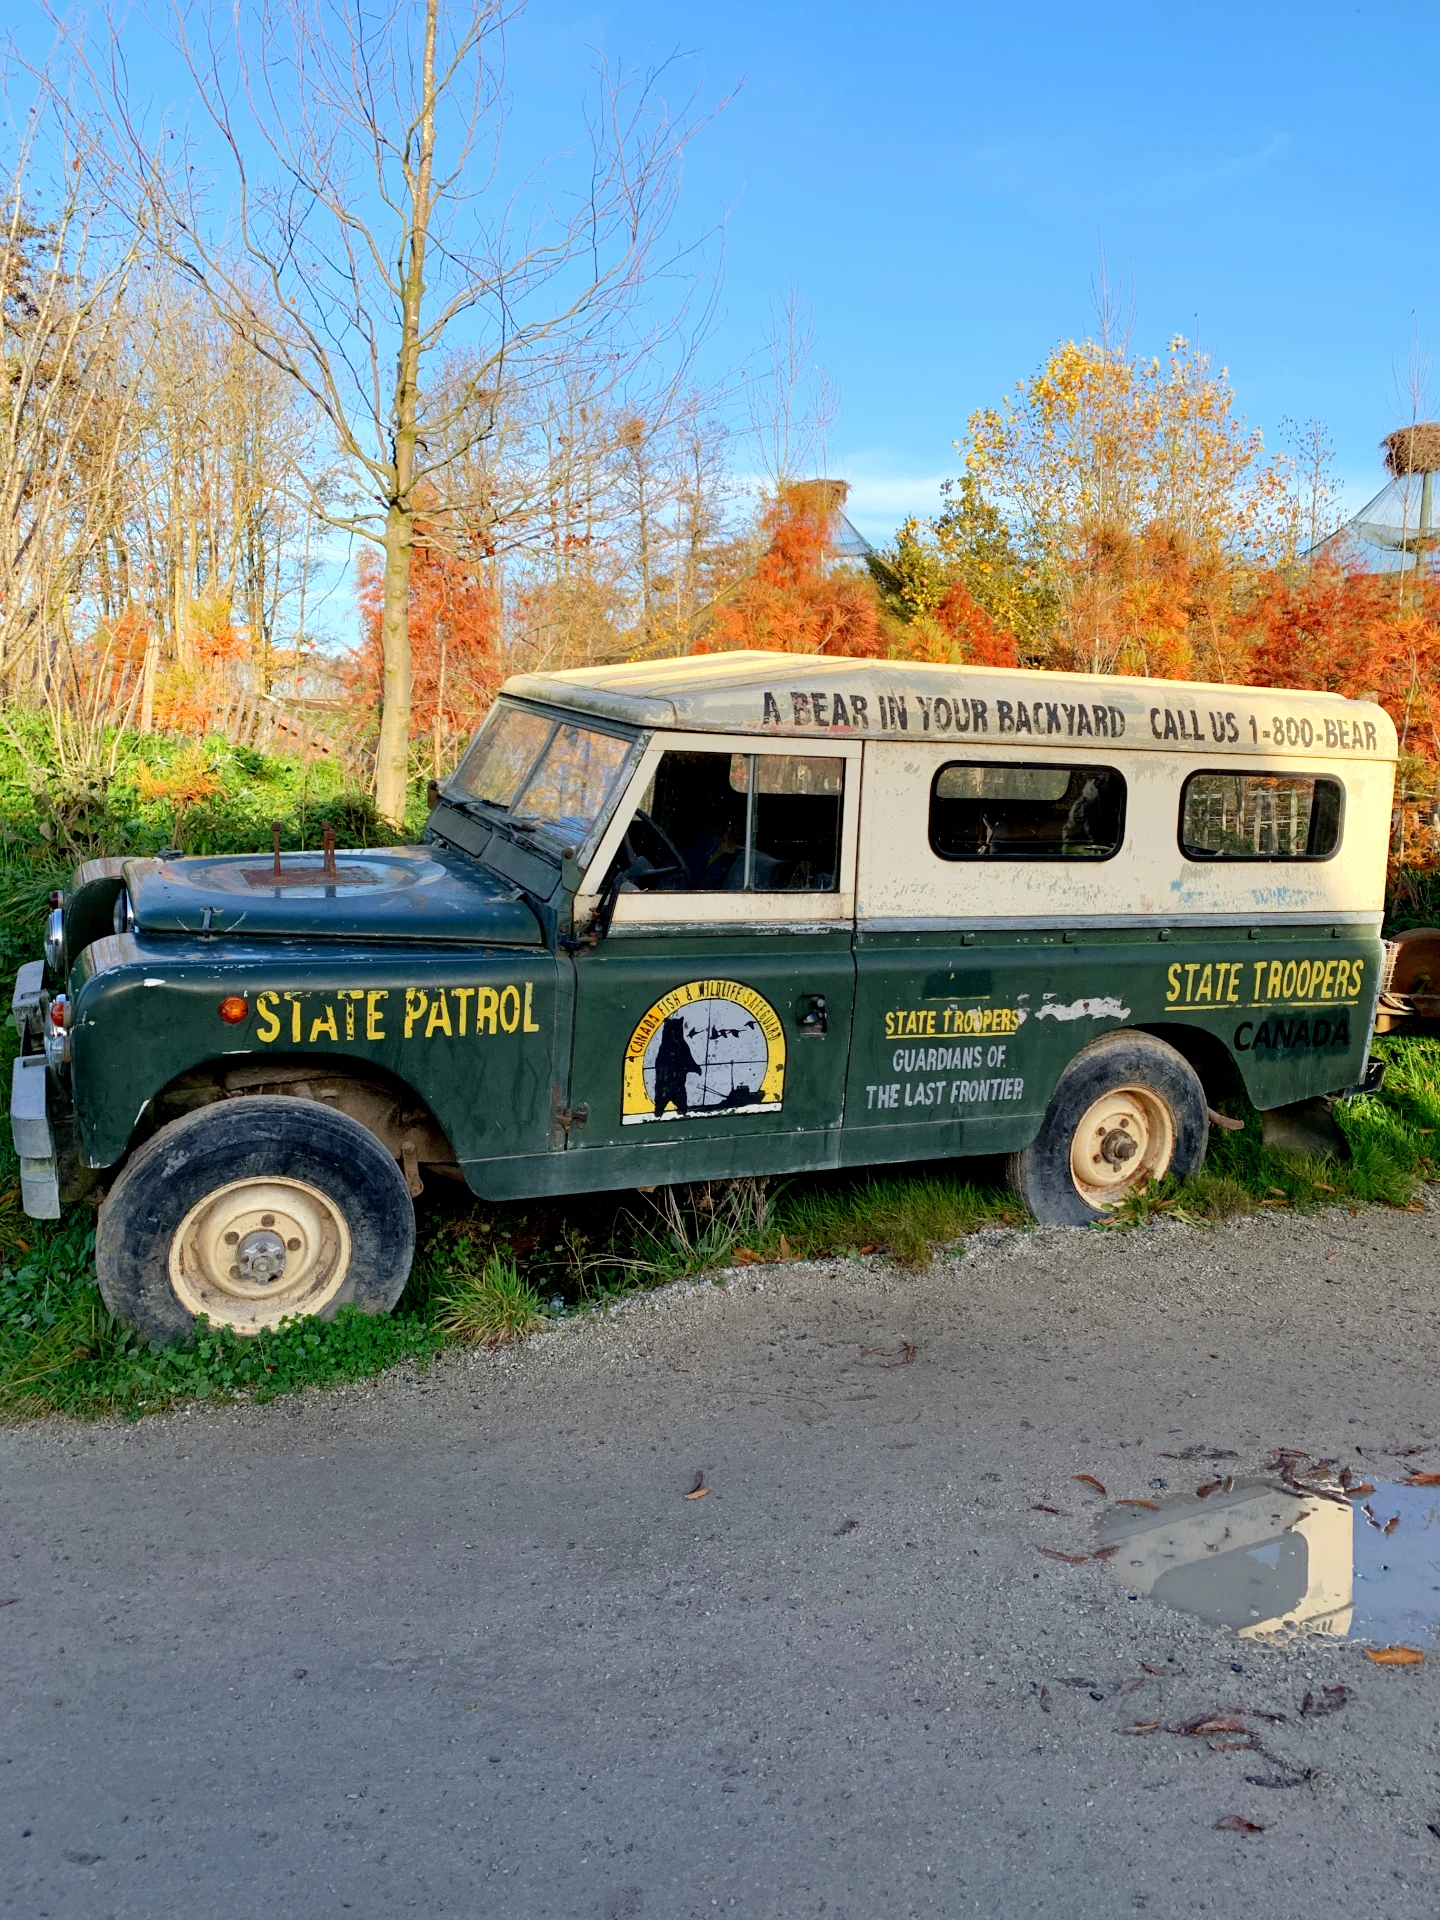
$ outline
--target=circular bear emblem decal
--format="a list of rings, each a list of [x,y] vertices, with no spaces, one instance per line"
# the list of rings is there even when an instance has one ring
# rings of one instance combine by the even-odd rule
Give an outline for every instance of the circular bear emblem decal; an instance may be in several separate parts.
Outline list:
[[[714,1114],[777,1111],[782,1107],[786,1044],[781,1021],[769,1003],[754,990],[731,980],[700,980],[676,987],[648,1010],[635,1029],[625,1054],[622,1099],[623,1124],[684,1119]]]

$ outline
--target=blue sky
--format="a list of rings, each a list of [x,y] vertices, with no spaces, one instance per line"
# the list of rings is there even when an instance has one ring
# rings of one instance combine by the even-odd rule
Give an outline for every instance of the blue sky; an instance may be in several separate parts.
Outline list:
[[[646,0],[580,9],[538,0],[511,35],[515,103],[537,139],[569,122],[593,47],[624,64],[687,49],[710,100],[744,85],[687,157],[682,225],[725,218],[720,322],[707,350],[714,366],[743,362],[765,330],[768,305],[793,281],[814,312],[818,356],[838,384],[843,410],[831,465],[854,482],[853,516],[872,537],[885,537],[905,510],[929,511],[969,412],[1026,376],[1056,339],[1088,330],[1099,248],[1134,295],[1134,346],[1158,353],[1175,331],[1200,339],[1231,372],[1241,411],[1273,440],[1284,416],[1327,423],[1348,497],[1356,505],[1382,484],[1376,441],[1410,411],[1400,397],[1414,341],[1429,348],[1440,286],[1432,192],[1434,96],[1440,9],[1373,0],[1367,5],[1214,4],[1202,10],[1110,5],[825,5],[738,0],[676,8]],[[1430,406],[1440,414],[1440,366],[1435,367]]]

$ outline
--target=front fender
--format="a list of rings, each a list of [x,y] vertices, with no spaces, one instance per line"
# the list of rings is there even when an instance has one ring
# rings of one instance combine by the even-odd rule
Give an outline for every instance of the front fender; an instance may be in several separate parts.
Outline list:
[[[218,1060],[236,1065],[284,1054],[290,1062],[313,1058],[320,1069],[379,1067],[408,1085],[429,1106],[461,1162],[544,1152],[549,1146],[558,1067],[569,1046],[558,1034],[556,957],[544,949],[337,947],[320,952],[307,943],[165,940],[128,934],[97,939],[80,956],[71,977],[71,1073],[81,1157],[89,1167],[113,1167],[123,1158],[148,1105],[169,1082]],[[233,1024],[221,1019],[220,1004],[243,999],[245,1015]]]

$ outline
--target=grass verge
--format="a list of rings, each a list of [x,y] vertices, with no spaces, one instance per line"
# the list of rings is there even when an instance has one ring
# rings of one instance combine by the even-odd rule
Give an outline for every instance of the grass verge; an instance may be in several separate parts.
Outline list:
[[[762,1180],[718,1182],[648,1195],[582,1196],[562,1205],[495,1207],[442,1197],[425,1209],[415,1270],[396,1314],[382,1319],[346,1310],[332,1323],[299,1322],[251,1339],[205,1327],[189,1342],[156,1349],[109,1317],[93,1280],[93,1213],[83,1207],[55,1226],[28,1221],[19,1210],[13,1161],[7,1161],[0,1194],[0,1418],[137,1416],[202,1399],[259,1398],[365,1378],[404,1360],[424,1366],[446,1345],[495,1346],[557,1319],[672,1280],[778,1260],[880,1253],[913,1267],[983,1226],[1024,1224],[995,1163],[940,1164],[878,1175],[813,1175],[774,1186]],[[1105,1224],[1112,1231],[1164,1216],[1197,1223],[1268,1210],[1308,1211],[1335,1204],[1414,1207],[1417,1184],[1440,1176],[1440,1040],[1394,1038],[1378,1043],[1389,1063],[1384,1088],[1337,1109],[1352,1151],[1349,1161],[1269,1152],[1253,1113],[1241,1132],[1214,1132],[1208,1163],[1199,1175],[1135,1196]]]

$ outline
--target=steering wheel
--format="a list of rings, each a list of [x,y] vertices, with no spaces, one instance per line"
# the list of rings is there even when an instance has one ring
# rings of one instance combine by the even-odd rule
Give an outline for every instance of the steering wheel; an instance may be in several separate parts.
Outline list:
[[[649,858],[635,845],[633,834],[636,823],[641,823],[655,838],[670,857],[670,864],[650,867],[648,872],[634,877],[635,883],[641,890],[647,890],[660,881],[679,877],[684,884],[689,880],[689,871],[683,856],[667,832],[645,811],[637,809],[621,843],[616,864],[623,877],[630,877],[641,860]]]

